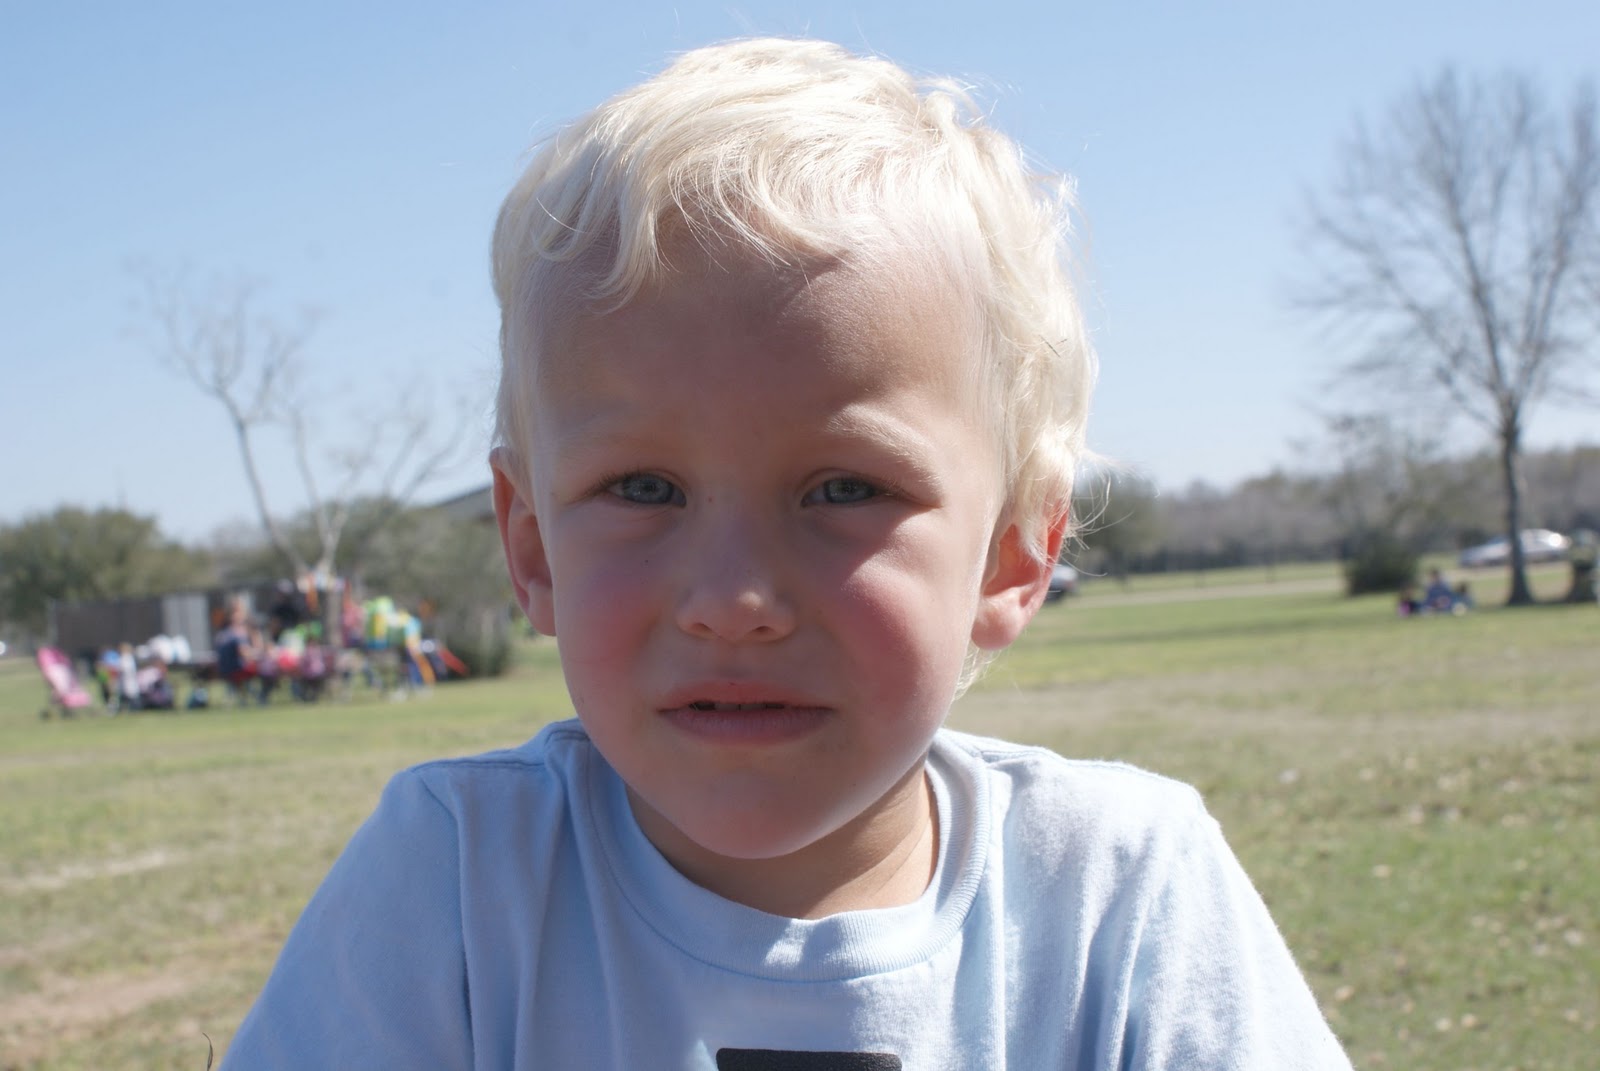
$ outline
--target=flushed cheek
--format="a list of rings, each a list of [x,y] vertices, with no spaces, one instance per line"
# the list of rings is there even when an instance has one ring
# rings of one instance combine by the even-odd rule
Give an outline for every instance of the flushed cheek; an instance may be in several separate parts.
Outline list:
[[[553,525],[549,559],[556,585],[558,628],[561,615],[590,614],[623,617],[633,608],[641,607],[654,591],[660,571],[652,547],[637,545],[637,541],[618,540],[603,527],[572,520]]]
[[[573,591],[571,598],[587,600],[603,600],[599,607],[607,614],[625,618],[632,608],[642,609],[659,594],[660,580],[649,560],[623,554],[585,565],[577,575],[567,578],[566,586]]]
[[[923,577],[880,566],[864,568],[839,589],[838,617],[842,622],[840,633],[883,693],[899,693],[916,704],[949,698],[945,687],[952,691],[966,648],[961,605],[941,597],[942,592]]]
[[[899,619],[909,642],[927,638],[929,633],[953,624],[975,604],[978,582],[974,553],[962,553],[948,533],[936,531],[916,540],[903,538],[863,563],[839,586],[844,597],[855,599],[888,625]]]
[[[562,664],[572,696],[581,709],[632,678],[628,672],[636,663],[650,633],[652,617],[648,607],[648,588],[626,570],[599,569],[576,576],[568,574],[564,583],[557,587],[555,606],[556,636]]]

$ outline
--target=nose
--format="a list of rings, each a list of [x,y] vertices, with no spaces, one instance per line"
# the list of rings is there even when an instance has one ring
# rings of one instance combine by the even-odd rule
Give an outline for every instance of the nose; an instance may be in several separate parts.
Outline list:
[[[797,614],[781,579],[782,550],[775,534],[758,532],[755,525],[745,519],[730,517],[700,526],[691,537],[694,548],[684,559],[676,618],[679,629],[692,636],[731,643],[765,643],[781,639],[793,632]]]

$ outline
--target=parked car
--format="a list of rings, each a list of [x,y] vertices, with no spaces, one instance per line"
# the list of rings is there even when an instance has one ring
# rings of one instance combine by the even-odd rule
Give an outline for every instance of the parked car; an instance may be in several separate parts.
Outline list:
[[[1519,534],[1525,560],[1531,563],[1565,560],[1572,541],[1562,534],[1547,529],[1525,529]],[[1501,536],[1462,551],[1458,559],[1460,567],[1473,568],[1503,565],[1509,561],[1510,553],[1508,538]]]
[[[1078,571],[1072,566],[1065,563],[1057,563],[1054,567],[1045,599],[1046,603],[1053,602],[1077,592],[1079,577]]]

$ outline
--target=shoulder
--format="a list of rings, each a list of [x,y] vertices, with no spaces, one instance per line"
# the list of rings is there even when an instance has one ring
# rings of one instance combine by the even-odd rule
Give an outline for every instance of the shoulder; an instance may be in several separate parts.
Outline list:
[[[1053,823],[1110,823],[1131,828],[1189,824],[1206,815],[1199,792],[1187,784],[1125,763],[1100,760],[1070,759],[1048,749],[947,730],[941,733],[939,743],[980,770],[992,789],[1002,793],[1009,810],[1046,815]]]
[[[551,873],[572,845],[575,813],[587,763],[588,738],[564,723],[550,726],[521,747],[476,755],[426,762],[399,772],[389,781],[374,812],[353,835],[314,901],[336,906],[348,902],[360,908],[329,910],[349,917],[360,913],[370,901],[414,905],[418,917],[459,919],[461,890],[506,890],[510,901],[522,899]]]
[[[386,788],[379,815],[409,801],[440,808],[460,819],[468,813],[512,808],[532,814],[563,803],[581,778],[592,751],[592,743],[576,720],[551,723],[530,740],[517,747],[424,762],[396,773]]]
[[[1183,783],[1124,763],[1066,758],[1046,749],[950,732],[940,741],[946,755],[957,755],[984,784],[988,815],[981,819],[993,861],[1024,888],[1053,891],[1049,898],[1069,893],[1085,906],[1156,895],[1195,846],[1220,843],[1220,836],[1197,791]]]
[[[422,763],[392,777],[373,815],[358,829],[295,925],[263,994],[235,1039],[228,1066],[461,1067],[460,1054],[473,1051],[473,1010],[495,1008],[521,991],[502,977],[522,978],[528,950],[540,948],[536,928],[545,918],[554,883],[567,882],[565,904],[580,876],[572,865],[573,785],[582,785],[591,746],[577,724],[559,722],[517,748]]]
[[[558,771],[576,761],[581,761],[592,746],[581,724],[574,719],[548,723],[532,738],[521,745],[468,755],[430,760],[409,767],[397,775],[397,779],[416,779],[432,783],[446,783],[454,780],[525,776],[535,777]]]

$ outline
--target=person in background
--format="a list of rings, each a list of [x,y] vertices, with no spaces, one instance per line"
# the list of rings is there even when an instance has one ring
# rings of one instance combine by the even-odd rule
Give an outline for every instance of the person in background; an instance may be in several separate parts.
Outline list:
[[[1429,611],[1437,613],[1450,613],[1456,602],[1456,592],[1444,577],[1441,570],[1435,567],[1428,570],[1428,583],[1423,594],[1423,603]]]
[[[118,712],[139,710],[141,705],[141,695],[138,677],[138,668],[132,645],[124,641],[118,648],[117,661]]]
[[[214,636],[213,643],[217,661],[217,675],[225,684],[238,703],[245,703],[250,696],[251,682],[255,680],[258,651],[253,644],[249,610],[241,600],[231,606],[228,623]]]

